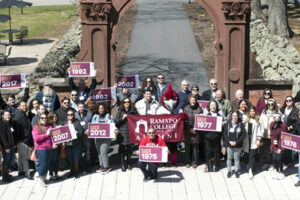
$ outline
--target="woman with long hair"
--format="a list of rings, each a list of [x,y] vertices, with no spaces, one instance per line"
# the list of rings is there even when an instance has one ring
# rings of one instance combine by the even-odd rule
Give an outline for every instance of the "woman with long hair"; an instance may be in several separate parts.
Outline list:
[[[185,122],[184,129],[185,127],[185,148],[186,148],[185,152],[185,157],[186,167],[190,168],[191,164],[192,164],[193,168],[197,168],[199,164],[199,147],[201,136],[199,131],[194,130],[195,115],[203,113],[202,109],[197,102],[197,97],[194,95],[192,95],[188,97],[188,104],[183,108],[183,112],[187,114],[188,118]],[[194,161],[192,162],[192,154],[194,157]]]
[[[100,168],[96,171],[98,172],[101,172],[103,175],[109,173],[111,169],[110,167],[109,169],[109,163],[108,150],[111,143],[111,139],[103,138],[98,138],[100,139],[95,139],[95,145],[98,155]],[[98,107],[98,112],[94,115],[92,119],[92,123],[114,123],[114,120],[108,109],[108,107],[106,104],[102,103],[100,103]]]
[[[65,123],[65,125],[68,125],[73,124],[74,128],[75,128],[75,132],[77,136],[77,139],[65,143],[66,149],[67,157],[70,169],[70,172],[69,177],[73,177],[78,178],[79,168],[79,160],[81,156],[81,142],[84,131],[83,127],[81,126],[79,121],[76,119],[75,118],[75,114],[73,109],[68,109],[67,112],[67,119]]]
[[[34,146],[36,153],[38,161],[38,165],[36,169],[38,172],[40,180],[40,183],[42,187],[46,187],[46,178],[50,163],[52,154],[52,148],[53,146],[52,141],[50,135],[50,130],[52,127],[47,124],[47,114],[44,113],[39,116],[37,124],[33,127],[32,133],[34,141]]]
[[[232,175],[231,168],[232,159],[234,158],[235,170],[235,177],[239,179],[240,163],[240,156],[243,144],[243,141],[246,134],[246,131],[241,119],[240,118],[239,113],[238,111],[234,111],[231,116],[231,120],[227,122],[224,126],[224,136],[225,144],[227,147],[227,168],[228,172],[227,176],[229,179]]]
[[[51,181],[52,180],[56,180],[61,178],[58,176],[59,158],[61,148],[61,144],[56,146],[58,147],[54,149],[53,148],[52,157],[52,158],[50,162],[50,167],[49,171]],[[58,127],[62,124],[59,123],[59,120],[57,114],[54,112],[50,112],[48,115],[48,125],[52,126],[54,128]]]
[[[247,117],[248,110],[250,105],[249,101],[245,99],[242,99],[238,104],[238,109],[239,115],[243,123],[244,123]]]
[[[259,115],[261,115],[262,112],[267,104],[268,100],[273,98],[273,97],[271,89],[267,88],[265,88],[263,94],[263,96],[258,100],[256,105],[256,109]]]
[[[146,77],[143,82],[139,93],[139,99],[143,99],[144,97],[145,91],[150,89],[152,93],[153,99],[154,99],[159,102],[160,102],[160,99],[158,99],[156,87],[154,82],[152,78],[150,77]]]
[[[133,144],[129,144],[129,136],[128,123],[127,119],[128,115],[136,115],[137,113],[136,109],[135,108],[130,99],[131,98],[125,97],[122,101],[117,114],[116,117],[116,127],[119,129],[120,133],[117,137],[117,141],[120,145],[119,147],[119,151],[121,158],[121,169],[124,173],[127,169],[131,170],[132,169],[131,164],[131,157],[133,150]]]
[[[253,177],[253,172],[255,168],[255,157],[257,153],[257,151],[260,146],[260,142],[263,137],[263,132],[262,127],[259,121],[259,117],[255,107],[254,106],[250,106],[249,111],[247,117],[245,121],[245,127],[247,134],[246,133],[245,144],[245,148],[243,149],[247,149],[247,152],[249,152],[249,170],[248,175],[251,180]]]
[[[271,163],[271,155],[270,148],[271,144],[270,137],[270,125],[273,120],[273,116],[274,114],[279,112],[278,106],[276,101],[274,100],[276,99],[269,99],[262,113],[261,112],[260,120],[259,120],[263,130],[262,146],[260,148],[261,157],[265,157],[266,163],[262,168],[263,170],[267,170],[270,167]]]
[[[220,167],[220,160],[221,142],[222,132],[212,131],[207,131],[204,136],[206,149],[206,165],[209,172],[215,171],[219,171]],[[222,117],[222,120],[224,124],[225,122],[225,117],[222,111],[222,110],[219,109],[218,104],[215,100],[212,100],[208,103],[207,108],[207,114],[205,115],[212,116],[217,116]]]
[[[31,121],[32,120],[34,116],[38,114],[38,109],[40,104],[41,104],[39,100],[38,99],[35,99],[31,100],[29,104],[29,108],[28,111],[29,109],[28,116]]]

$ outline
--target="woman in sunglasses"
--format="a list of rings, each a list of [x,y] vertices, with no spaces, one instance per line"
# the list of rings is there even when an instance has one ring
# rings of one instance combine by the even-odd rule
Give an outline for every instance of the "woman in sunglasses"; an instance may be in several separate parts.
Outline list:
[[[38,161],[38,167],[36,167],[37,170],[39,175],[40,181],[40,183],[42,187],[46,187],[46,178],[50,163],[52,155],[52,148],[53,146],[52,141],[50,135],[50,130],[52,127],[47,124],[47,115],[44,113],[39,116],[37,124],[33,127],[32,133],[34,141],[34,148],[35,148]]]
[[[146,77],[143,82],[142,85],[142,86],[139,93],[139,98],[137,99],[143,99],[144,97],[145,92],[148,88],[149,89],[152,91],[153,100],[154,98],[155,100],[160,102],[160,99],[158,99],[157,94],[157,92],[155,84],[152,78],[150,77]]]
[[[262,167],[263,170],[267,170],[270,166],[271,162],[271,156],[270,147],[271,143],[270,138],[270,125],[273,120],[273,116],[274,114],[279,112],[277,102],[276,103],[275,99],[269,99],[260,117],[260,120],[259,120],[263,130],[263,134],[261,150],[261,156],[264,156],[266,160],[266,164]]]
[[[68,109],[67,112],[67,119],[65,123],[65,125],[68,125],[73,124],[74,128],[75,128],[75,132],[77,136],[77,139],[67,142],[66,143],[66,149],[67,157],[70,169],[70,172],[69,177],[73,177],[78,178],[79,168],[79,160],[81,156],[81,141],[83,136],[84,130],[79,121],[76,119],[75,118],[74,110],[72,109]]]
[[[119,129],[120,133],[117,137],[117,141],[120,145],[119,147],[119,151],[121,158],[121,169],[124,173],[127,169],[131,170],[132,168],[130,164],[132,152],[133,152],[133,145],[129,143],[129,136],[128,125],[127,116],[130,115],[136,115],[137,113],[136,109],[135,108],[130,99],[126,97],[126,98],[123,99],[118,112],[116,116],[116,127]],[[126,161],[125,159],[126,156]]]
[[[264,91],[263,95],[258,101],[256,105],[256,109],[259,115],[261,115],[261,114],[263,110],[267,104],[267,102],[270,98],[274,98],[273,97],[271,89],[267,88]]]

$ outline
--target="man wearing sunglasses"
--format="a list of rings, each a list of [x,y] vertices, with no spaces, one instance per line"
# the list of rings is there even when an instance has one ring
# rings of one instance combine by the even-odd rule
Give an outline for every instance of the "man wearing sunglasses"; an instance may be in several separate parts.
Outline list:
[[[77,108],[78,100],[78,94],[77,90],[72,90],[70,96],[70,107],[74,109],[76,111],[78,111],[78,106]]]
[[[152,179],[156,179],[157,178],[157,174],[158,164],[155,163],[145,162],[138,161],[137,165],[141,170],[144,175],[144,182],[146,182]],[[152,126],[150,126],[147,131],[147,135],[141,142],[139,146],[155,146],[166,147],[166,145],[165,143],[159,136],[155,135],[155,128]],[[139,151],[136,153],[139,154]],[[146,169],[147,167],[148,165],[148,169]]]
[[[67,112],[70,108],[70,99],[67,97],[63,97],[62,101],[61,99],[62,104],[61,108],[59,108],[56,112],[60,121],[61,124],[65,123],[65,122],[67,119]]]
[[[157,83],[156,87],[158,99],[158,101],[161,105],[161,102],[160,102],[162,94],[166,91],[167,91],[168,88],[166,83],[165,82],[165,78],[163,74],[158,74],[157,77]]]
[[[218,88],[217,87],[217,80],[215,79],[210,79],[210,89],[203,92],[202,95],[203,99],[208,101],[213,100],[216,98],[216,92]]]

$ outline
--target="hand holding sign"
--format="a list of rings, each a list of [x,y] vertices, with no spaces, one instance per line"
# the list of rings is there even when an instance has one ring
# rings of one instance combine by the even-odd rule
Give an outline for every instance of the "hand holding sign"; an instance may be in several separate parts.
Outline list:
[[[195,115],[195,121],[194,128],[195,130],[199,130],[212,131],[221,132],[222,128],[222,117],[218,116],[213,116],[199,115]]]
[[[69,125],[58,127],[50,130],[50,132],[53,144],[58,144],[66,142],[72,140],[76,139],[77,137],[74,126],[73,124],[69,124]]]
[[[114,134],[115,128],[115,124],[113,123],[89,123],[88,126],[88,134],[89,132],[88,138],[115,138],[115,132]]]
[[[140,145],[138,154],[139,156],[139,160],[143,162],[148,162],[163,163],[168,161],[168,149],[167,147],[149,146],[141,146]]]

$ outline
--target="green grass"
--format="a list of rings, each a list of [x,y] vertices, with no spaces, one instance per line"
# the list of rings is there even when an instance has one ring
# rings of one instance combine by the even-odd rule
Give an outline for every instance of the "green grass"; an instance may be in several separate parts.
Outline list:
[[[21,26],[27,26],[29,31],[29,38],[58,38],[65,34],[73,22],[79,18],[75,16],[69,17],[62,17],[60,13],[64,12],[70,15],[74,14],[77,8],[76,5],[64,5],[62,6],[49,6],[27,7],[23,8],[23,16],[21,13],[20,8],[15,7],[11,8],[11,19],[12,29],[20,29]],[[0,31],[9,29],[9,21],[0,24]],[[8,9],[0,9],[0,14],[4,14],[8,15]],[[1,33],[3,39],[8,39],[8,34]]]

